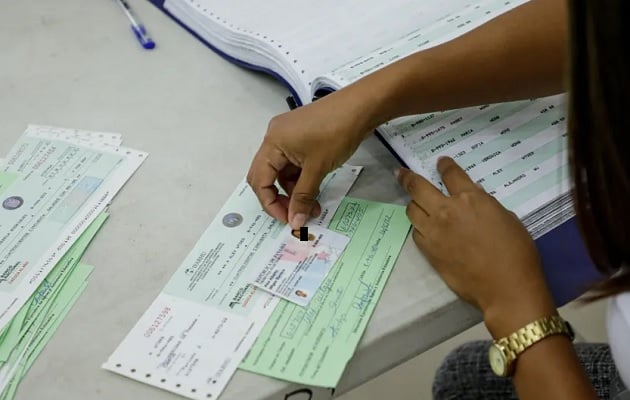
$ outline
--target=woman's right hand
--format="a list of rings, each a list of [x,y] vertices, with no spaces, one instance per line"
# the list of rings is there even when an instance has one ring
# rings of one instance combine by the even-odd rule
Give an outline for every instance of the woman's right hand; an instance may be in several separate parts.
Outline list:
[[[371,123],[369,106],[370,102],[358,97],[354,91],[346,89],[333,93],[313,103],[275,117],[270,121],[266,135],[249,169],[247,180],[267,213],[285,223],[290,222],[294,229],[304,226],[310,216],[316,217],[320,212],[320,207],[316,200],[321,182],[327,174],[342,165],[355,151],[363,139],[369,135],[376,126]],[[289,196],[280,195],[275,184],[276,180]]]

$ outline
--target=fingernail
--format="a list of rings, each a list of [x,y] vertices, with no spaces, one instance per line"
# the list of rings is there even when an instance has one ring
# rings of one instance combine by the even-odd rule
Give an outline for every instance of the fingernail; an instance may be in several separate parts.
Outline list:
[[[438,172],[442,173],[441,162],[442,161],[448,158],[445,156],[440,156],[437,158],[436,167],[438,171]]]
[[[294,216],[292,220],[291,225],[293,229],[298,229],[306,225],[306,214],[300,213],[299,213],[295,215]]]
[[[394,175],[397,179],[399,176],[401,171],[400,168],[396,168],[394,171]]]

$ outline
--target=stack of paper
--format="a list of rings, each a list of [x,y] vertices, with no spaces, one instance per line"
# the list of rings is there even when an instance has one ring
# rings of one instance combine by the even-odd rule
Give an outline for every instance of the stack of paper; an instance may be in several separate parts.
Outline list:
[[[245,181],[241,182],[163,290],[102,367],[130,378],[194,399],[217,399],[238,367],[284,379],[327,386],[335,386],[361,337],[410,227],[404,207],[352,199],[345,197],[362,168],[346,165],[327,176],[320,188],[321,215],[310,224],[309,232],[319,259],[314,261],[311,254],[302,255],[290,228],[283,226],[264,212],[254,193]],[[261,273],[275,283],[309,303],[307,308],[269,294],[270,286],[262,290],[252,284]],[[324,279],[321,286],[310,279]],[[347,243],[342,255],[333,250],[339,250]],[[248,352],[250,356],[240,365]]]
[[[281,301],[269,319],[247,356],[240,365],[241,369],[296,383],[327,388],[335,388],[339,382],[347,364],[353,355],[382,292],[410,228],[405,207],[345,197],[327,228],[352,238],[343,254],[330,271],[306,308],[285,300]]]
[[[438,1],[420,0],[371,1],[357,0],[340,2],[335,0],[306,1],[268,0],[263,3],[253,0],[242,0],[238,2],[227,2],[219,0],[164,0],[163,7],[223,54],[255,68],[267,70],[288,83],[295,91],[303,102],[309,102],[315,93],[315,86],[318,79],[338,67],[367,54],[376,48],[388,45],[407,33],[415,31],[420,27],[429,25],[447,15],[467,8],[480,1],[460,0]],[[507,9],[510,2],[501,0],[502,8]],[[496,15],[494,11],[486,20]],[[474,24],[468,22],[466,29]]]
[[[339,2],[332,0],[314,2],[279,0],[268,0],[262,8],[255,0],[241,0],[238,5],[218,0],[163,0],[163,8],[215,48],[248,66],[267,71],[289,84],[303,104],[327,92],[340,89],[407,56],[452,40],[527,2],[527,0],[452,0],[439,2],[426,0],[358,1]],[[404,163],[416,172],[428,177],[438,187],[443,186],[435,167],[437,157],[450,156],[466,169],[468,174],[506,207],[518,215],[534,238],[540,237],[572,217],[573,212],[568,165],[564,96],[552,96],[547,98],[445,111],[400,118],[378,127],[379,135]]]
[[[79,262],[90,242],[107,218],[106,208],[111,200],[147,156],[146,154],[121,147],[121,135],[37,126],[29,126],[5,159],[0,163],[0,400],[13,398],[19,383],[85,287],[93,267]]]

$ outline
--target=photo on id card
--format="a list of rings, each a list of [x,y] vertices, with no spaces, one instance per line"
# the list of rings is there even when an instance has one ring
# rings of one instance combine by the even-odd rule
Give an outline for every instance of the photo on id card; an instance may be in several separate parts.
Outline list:
[[[287,226],[284,237],[275,248],[270,259],[265,265],[263,271],[254,279],[254,285],[302,306],[307,306],[321,285],[327,274],[343,252],[349,241],[348,237],[327,229],[317,226],[309,226],[306,240],[301,240],[301,230],[292,230]]]

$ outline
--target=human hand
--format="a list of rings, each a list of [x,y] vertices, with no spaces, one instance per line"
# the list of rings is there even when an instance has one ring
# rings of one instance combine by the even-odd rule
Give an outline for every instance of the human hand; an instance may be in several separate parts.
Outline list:
[[[320,212],[320,207],[316,200],[321,182],[327,174],[342,165],[354,152],[362,141],[373,129],[362,109],[366,103],[356,98],[352,98],[352,92],[340,91],[331,94],[315,102],[273,118],[269,124],[265,138],[253,160],[248,173],[247,180],[267,213],[285,223],[290,222],[294,229],[304,226],[309,216],[317,216]],[[275,184],[276,180],[289,196],[280,195]]]
[[[516,215],[508,211],[496,200],[470,179],[466,173],[449,157],[438,160],[438,169],[451,196],[444,195],[426,179],[406,169],[397,170],[398,180],[412,198],[407,208],[407,214],[414,228],[413,237],[416,244],[449,287],[463,299],[473,304],[482,311],[490,332],[497,336],[505,335],[538,318],[555,313],[555,307],[544,279],[538,254],[534,242]]]

